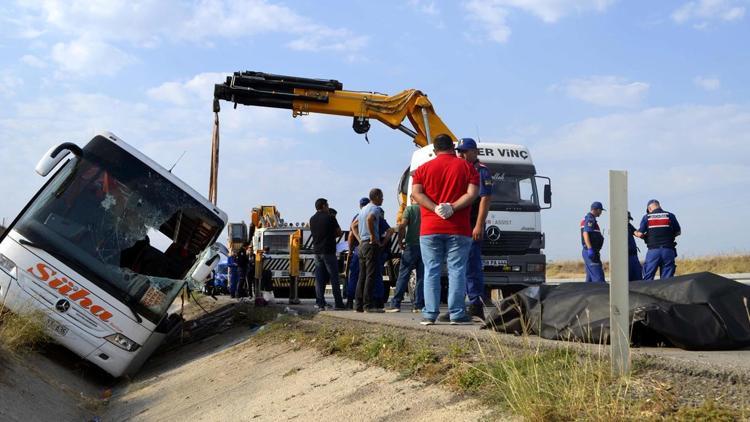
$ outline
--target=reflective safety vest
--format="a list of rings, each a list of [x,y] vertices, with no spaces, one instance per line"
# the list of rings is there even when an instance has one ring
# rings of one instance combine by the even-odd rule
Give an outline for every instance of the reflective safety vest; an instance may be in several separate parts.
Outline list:
[[[649,249],[664,248],[662,247],[673,248],[676,246],[675,241],[675,237],[681,230],[678,222],[674,214],[664,211],[660,207],[643,216],[639,230],[646,235],[645,240]]]

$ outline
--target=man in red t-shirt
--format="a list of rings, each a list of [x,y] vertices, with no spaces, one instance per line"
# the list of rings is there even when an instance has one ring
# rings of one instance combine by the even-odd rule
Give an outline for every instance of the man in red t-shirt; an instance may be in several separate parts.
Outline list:
[[[472,165],[455,155],[453,141],[449,135],[441,134],[436,137],[433,144],[436,157],[418,168],[413,175],[412,187],[413,197],[421,207],[420,247],[424,264],[424,292],[425,304],[421,325],[433,325],[439,316],[441,267],[443,262],[447,260],[448,276],[448,303],[451,324],[471,324],[471,318],[465,313],[466,269],[468,255],[472,240],[472,228],[470,222],[470,208],[479,191],[479,175]]]

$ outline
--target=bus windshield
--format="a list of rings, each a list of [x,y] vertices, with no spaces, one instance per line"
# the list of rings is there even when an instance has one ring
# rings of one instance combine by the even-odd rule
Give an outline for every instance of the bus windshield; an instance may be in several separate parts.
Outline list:
[[[490,167],[493,181],[493,186],[491,204],[492,210],[512,210],[535,211],[539,210],[539,203],[534,174],[511,173],[504,171],[500,168],[496,168]]]
[[[41,191],[27,208],[14,227],[18,233],[133,309],[156,324],[182,287],[184,278],[204,250],[214,242],[224,222],[208,208],[144,163],[105,138],[97,137],[84,148],[82,157],[70,160]]]

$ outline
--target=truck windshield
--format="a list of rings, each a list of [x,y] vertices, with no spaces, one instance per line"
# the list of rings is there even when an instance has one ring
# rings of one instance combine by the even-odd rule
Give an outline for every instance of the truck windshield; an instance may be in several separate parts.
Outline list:
[[[41,191],[27,208],[13,229],[104,290],[156,324],[182,287],[183,279],[202,251],[214,241],[223,225],[223,221],[206,207],[143,162],[103,137],[97,137],[84,148],[83,157],[70,160]]]
[[[539,204],[535,179],[532,174],[516,174],[508,173],[499,169],[491,169],[493,184],[493,188],[491,204],[492,209],[499,210],[518,210],[539,211]]]

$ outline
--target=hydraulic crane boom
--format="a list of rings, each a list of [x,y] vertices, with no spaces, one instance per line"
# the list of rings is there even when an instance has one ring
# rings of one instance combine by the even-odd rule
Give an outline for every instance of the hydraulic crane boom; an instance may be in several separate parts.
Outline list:
[[[342,84],[334,80],[311,79],[247,71],[237,72],[227,78],[226,82],[215,86],[214,96],[216,100],[224,100],[238,104],[291,109],[293,117],[315,113],[349,116],[354,118],[354,130],[358,133],[366,133],[370,126],[369,119],[375,119],[394,129],[399,129],[413,138],[415,144],[420,147],[428,144],[430,137],[442,133],[453,135],[435,112],[427,96],[418,90],[410,89],[392,96],[376,93],[343,90]],[[407,117],[414,130],[402,125]]]
[[[287,109],[292,110],[293,117],[315,113],[346,116],[353,117],[353,130],[359,134],[366,134],[370,128],[369,119],[375,119],[392,128],[397,129],[410,136],[417,147],[427,146],[437,134],[446,134],[456,139],[450,130],[435,112],[431,103],[425,94],[418,90],[409,89],[392,96],[378,93],[343,90],[342,82],[334,80],[314,79],[280,75],[249,71],[229,75],[224,83],[215,85],[214,100],[215,123],[212,152],[211,175],[209,190],[209,199],[216,203],[216,195],[218,172],[218,125],[219,99],[238,104]],[[412,128],[403,124],[407,118]]]

